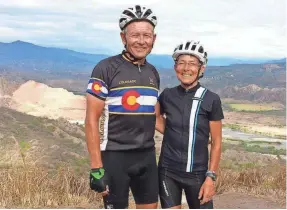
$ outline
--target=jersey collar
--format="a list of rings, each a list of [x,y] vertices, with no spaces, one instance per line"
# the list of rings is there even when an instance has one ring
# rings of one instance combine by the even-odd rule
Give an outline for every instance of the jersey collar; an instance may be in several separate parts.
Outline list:
[[[197,89],[201,86],[199,82],[198,83],[198,84],[192,88],[191,88],[187,90],[180,85],[179,85],[177,89],[181,92],[184,93],[192,93],[196,92]]]
[[[121,54],[124,59],[131,63],[135,65],[138,65],[138,62],[137,61],[133,61],[126,55],[128,52],[127,53],[124,49]],[[140,65],[142,66],[146,64],[146,58],[143,64]]]

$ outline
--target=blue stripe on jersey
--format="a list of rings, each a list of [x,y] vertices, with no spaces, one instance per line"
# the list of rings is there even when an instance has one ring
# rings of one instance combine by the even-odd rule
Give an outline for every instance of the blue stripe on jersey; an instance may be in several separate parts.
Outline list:
[[[129,110],[125,109],[122,105],[109,105],[109,112],[126,113],[149,113],[151,114],[155,112],[155,106],[142,105],[141,104],[137,110]]]
[[[94,95],[98,96],[105,99],[107,96],[108,95],[101,92],[97,93],[91,90],[92,89],[87,89],[87,91],[86,92],[91,94]]]

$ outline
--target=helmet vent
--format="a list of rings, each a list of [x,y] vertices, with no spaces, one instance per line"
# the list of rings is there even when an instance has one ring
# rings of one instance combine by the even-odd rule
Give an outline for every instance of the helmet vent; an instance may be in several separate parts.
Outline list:
[[[190,45],[190,42],[187,42],[186,47],[185,45],[185,50],[189,50],[188,49]]]
[[[141,7],[138,5],[135,6],[136,10],[136,13],[138,17],[141,17],[142,14]]]
[[[203,47],[201,45],[198,50],[198,52],[203,53],[204,51]]]
[[[152,12],[149,8],[145,13],[144,16],[145,17],[149,16]]]
[[[127,10],[126,10],[122,13],[130,17],[135,17],[135,15],[131,12]]]
[[[193,51],[196,49],[196,45],[193,45],[191,49]]]

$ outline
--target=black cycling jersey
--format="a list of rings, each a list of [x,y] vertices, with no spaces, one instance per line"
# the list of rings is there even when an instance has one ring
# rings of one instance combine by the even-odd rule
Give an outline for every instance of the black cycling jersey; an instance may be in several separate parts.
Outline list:
[[[188,90],[184,89],[181,85],[173,88],[165,89],[160,95],[159,100],[161,107],[161,112],[166,115],[166,124],[159,163],[159,167],[166,168],[169,170],[190,172],[197,171],[206,171],[208,167],[208,144],[210,133],[209,121],[217,121],[224,118],[220,99],[218,95],[210,91],[198,84],[198,85]]]
[[[95,67],[93,71],[88,85],[87,92],[102,100],[105,100],[105,107],[100,122],[100,128],[101,150],[126,150],[150,148],[154,146],[155,116],[155,106],[158,100],[159,82],[159,76],[157,71],[154,66],[146,62],[141,66],[131,62],[124,54],[119,54],[119,55],[107,58],[98,63]]]

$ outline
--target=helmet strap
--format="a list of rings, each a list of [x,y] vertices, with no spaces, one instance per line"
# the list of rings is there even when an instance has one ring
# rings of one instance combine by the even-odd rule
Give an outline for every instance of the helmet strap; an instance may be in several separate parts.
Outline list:
[[[132,62],[136,62],[140,60],[141,60],[143,59],[139,59],[135,57],[132,53],[127,50],[127,42],[124,46],[125,49],[122,53],[129,58]],[[147,53],[149,54],[151,52],[154,45],[153,43],[152,46],[149,52]]]
[[[123,53],[125,56],[129,58],[132,62],[136,62],[140,60],[142,60],[137,58],[134,56],[134,55],[126,50],[124,50]]]

